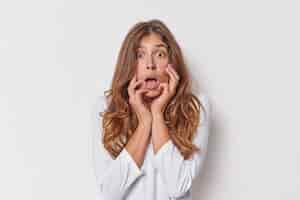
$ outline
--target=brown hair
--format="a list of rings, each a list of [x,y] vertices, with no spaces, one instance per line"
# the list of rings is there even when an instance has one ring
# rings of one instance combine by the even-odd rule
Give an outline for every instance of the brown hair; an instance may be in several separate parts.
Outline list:
[[[128,32],[123,42],[118,56],[115,70],[112,81],[111,89],[104,91],[105,98],[110,99],[105,111],[100,113],[103,118],[103,134],[102,141],[106,150],[110,153],[112,157],[116,158],[125,146],[137,127],[138,123],[137,116],[131,108],[129,102],[129,96],[127,90],[129,83],[135,72],[135,66],[137,61],[136,52],[137,48],[142,37],[154,33],[159,34],[163,42],[168,45],[169,61],[172,63],[180,77],[176,93],[170,101],[164,112],[164,116],[169,132],[171,139],[182,155],[187,160],[194,152],[200,150],[192,141],[196,133],[196,130],[200,122],[200,105],[204,108],[196,95],[192,94],[190,78],[186,64],[185,64],[181,50],[173,35],[163,22],[157,19],[153,19],[148,21],[136,23]]]

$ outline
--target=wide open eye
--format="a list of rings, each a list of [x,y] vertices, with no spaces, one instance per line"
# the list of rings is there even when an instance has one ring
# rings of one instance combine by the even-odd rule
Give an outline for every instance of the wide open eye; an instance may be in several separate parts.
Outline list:
[[[143,52],[137,52],[137,58],[141,58],[145,55],[144,54]]]
[[[164,58],[166,55],[164,51],[159,51],[155,54],[160,58]]]

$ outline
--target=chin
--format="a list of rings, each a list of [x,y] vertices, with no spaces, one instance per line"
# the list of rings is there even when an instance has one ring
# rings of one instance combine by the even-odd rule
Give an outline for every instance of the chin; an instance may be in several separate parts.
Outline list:
[[[144,94],[145,97],[152,99],[158,97],[160,95],[160,91],[157,89],[153,90],[152,90]]]

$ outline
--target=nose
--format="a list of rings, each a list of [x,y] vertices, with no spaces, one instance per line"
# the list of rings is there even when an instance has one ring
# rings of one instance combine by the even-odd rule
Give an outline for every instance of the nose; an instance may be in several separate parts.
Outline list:
[[[152,69],[152,70],[156,68],[156,64],[153,62],[153,58],[151,57],[149,58],[148,59],[148,63],[147,61],[146,69]]]
[[[151,65],[147,65],[147,67],[146,68],[150,70],[151,68],[152,70],[156,68],[156,66],[152,64]]]

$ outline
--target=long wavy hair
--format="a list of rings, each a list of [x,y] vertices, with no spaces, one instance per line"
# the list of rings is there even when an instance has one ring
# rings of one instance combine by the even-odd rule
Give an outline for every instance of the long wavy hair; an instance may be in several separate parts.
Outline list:
[[[103,136],[101,141],[106,149],[114,159],[116,158],[125,146],[134,132],[138,125],[138,118],[130,106],[129,101],[129,95],[127,90],[129,83],[135,72],[135,67],[137,63],[137,48],[140,42],[143,37],[152,33],[157,33],[168,46],[169,61],[172,63],[180,77],[176,93],[170,101],[164,112],[164,118],[169,131],[170,137],[172,141],[179,150],[183,157],[187,159],[196,151],[200,150],[192,141],[195,136],[197,128],[200,122],[200,105],[205,111],[204,107],[196,95],[192,94],[191,89],[191,83],[189,73],[180,48],[173,35],[164,23],[156,18],[148,21],[136,23],[128,32],[123,42],[119,52],[110,90],[104,91],[104,95],[108,103],[107,107],[104,111],[99,113],[102,117]]]

